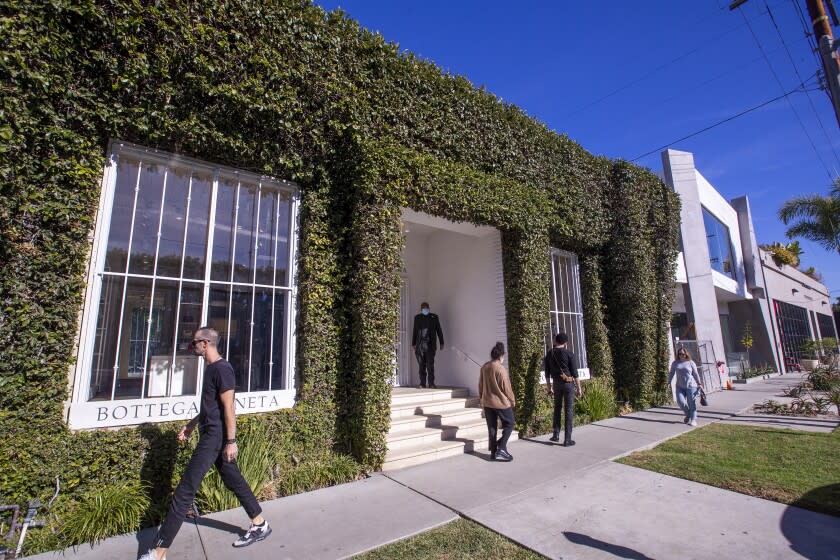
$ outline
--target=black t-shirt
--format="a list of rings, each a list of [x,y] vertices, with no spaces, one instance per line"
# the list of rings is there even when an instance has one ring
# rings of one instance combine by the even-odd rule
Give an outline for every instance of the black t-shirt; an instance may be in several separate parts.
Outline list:
[[[552,348],[546,355],[544,359],[544,369],[547,378],[555,379],[559,379],[562,372],[563,373],[578,379],[577,364],[574,354],[566,348]]]
[[[223,428],[222,407],[220,395],[224,392],[235,389],[235,375],[234,370],[230,363],[222,358],[205,367],[201,398],[200,423],[202,427],[218,426]]]

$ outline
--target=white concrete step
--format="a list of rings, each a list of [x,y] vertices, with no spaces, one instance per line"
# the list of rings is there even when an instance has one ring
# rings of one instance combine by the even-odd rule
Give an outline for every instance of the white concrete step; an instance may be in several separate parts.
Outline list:
[[[388,450],[382,470],[392,470],[478,450],[486,450],[488,446],[487,425],[477,397],[469,397],[469,389],[453,387],[433,389],[416,389],[400,387],[392,389],[391,425],[387,439]],[[515,439],[519,435],[514,432],[511,437]]]
[[[389,435],[387,439],[388,450],[396,450],[423,444],[435,444],[441,441],[463,439],[474,439],[487,436],[487,426],[483,417],[476,420],[468,421],[460,425],[455,425],[429,428],[424,427],[408,432]]]
[[[449,411],[444,411],[438,414],[430,414],[405,416],[392,419],[389,435],[401,434],[422,428],[434,428],[446,425],[457,425],[466,421],[471,421],[483,418],[483,410],[478,407],[466,407],[468,408],[456,409]]]
[[[392,404],[391,409],[391,419],[402,418],[414,415],[428,415],[478,406],[479,402],[478,397],[467,397],[465,398],[452,398],[445,400],[396,405]]]
[[[391,402],[391,406],[400,406],[414,404],[445,401],[454,398],[463,398],[469,396],[469,389],[461,387],[439,387],[435,389],[421,389],[410,387],[396,387],[392,389]]]
[[[442,441],[438,442],[434,445],[424,444],[402,448],[397,450],[389,450],[382,468],[385,471],[400,469],[466,453],[471,453],[475,451],[483,452],[488,450],[488,439],[485,424],[485,430],[483,436],[474,438]],[[518,434],[515,430],[511,435],[510,442],[518,438]]]

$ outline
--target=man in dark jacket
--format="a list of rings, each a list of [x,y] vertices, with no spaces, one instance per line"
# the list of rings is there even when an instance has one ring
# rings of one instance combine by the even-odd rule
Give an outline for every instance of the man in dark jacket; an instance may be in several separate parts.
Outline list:
[[[431,312],[427,302],[422,302],[421,307],[421,313],[415,316],[412,337],[412,345],[418,362],[421,388],[426,388],[428,379],[429,387],[436,388],[434,374],[434,360],[439,338],[441,351],[444,346],[444,340],[438,316]]]
[[[567,349],[568,337],[567,333],[557,333],[554,346],[546,355],[544,359],[544,368],[548,394],[554,396],[553,425],[553,434],[550,440],[554,442],[559,441],[559,432],[562,408],[565,403],[566,410],[564,432],[564,446],[572,446],[576,443],[571,439],[573,422],[575,396],[581,397],[582,393],[580,382],[578,376],[576,359],[573,353]]]

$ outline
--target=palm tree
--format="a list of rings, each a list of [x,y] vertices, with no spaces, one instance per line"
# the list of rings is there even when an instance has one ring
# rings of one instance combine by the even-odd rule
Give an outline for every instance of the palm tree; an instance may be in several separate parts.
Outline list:
[[[779,211],[779,217],[785,225],[793,224],[786,230],[786,235],[790,238],[798,237],[816,242],[827,250],[840,253],[840,179],[835,179],[828,196],[812,195],[793,198],[785,203]]]

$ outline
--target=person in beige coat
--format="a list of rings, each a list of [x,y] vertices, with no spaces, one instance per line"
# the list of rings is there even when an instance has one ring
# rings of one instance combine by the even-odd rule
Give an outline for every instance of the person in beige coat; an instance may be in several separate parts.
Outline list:
[[[489,444],[489,449],[491,453],[491,460],[512,461],[514,457],[507,451],[507,443],[514,426],[514,411],[515,400],[507,370],[503,365],[505,350],[503,342],[498,342],[491,350],[491,360],[483,365],[480,372],[478,391],[480,398],[480,404],[483,408],[488,428]],[[497,428],[499,419],[502,423],[502,437],[497,440]]]

